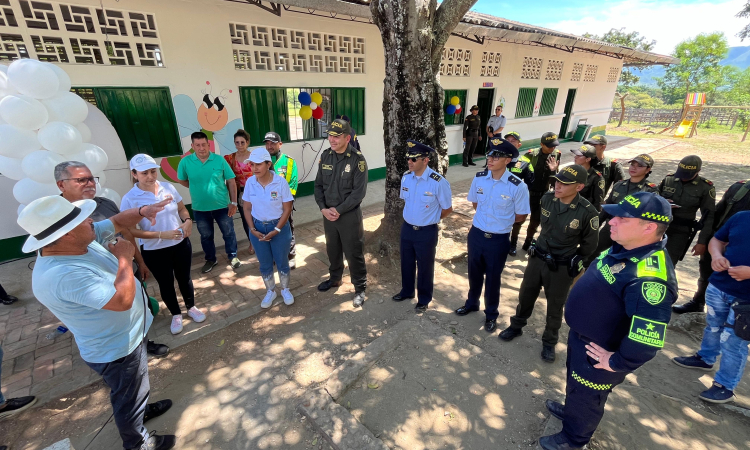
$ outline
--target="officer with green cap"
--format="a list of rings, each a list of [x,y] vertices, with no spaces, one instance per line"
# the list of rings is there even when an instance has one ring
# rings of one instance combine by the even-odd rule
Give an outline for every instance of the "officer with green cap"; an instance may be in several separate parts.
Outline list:
[[[329,269],[329,279],[319,284],[318,290],[323,291],[341,285],[344,268],[343,258],[345,254],[350,270],[351,280],[355,288],[354,307],[362,306],[365,299],[367,273],[364,256],[364,236],[363,219],[360,205],[366,194],[368,177],[366,161],[362,153],[350,145],[351,136],[349,123],[341,119],[335,119],[328,127],[328,140],[331,148],[322,151],[314,187],[315,200],[324,218],[324,229],[327,253],[330,262]]]
[[[595,250],[598,238],[599,220],[598,211],[585,199],[579,193],[584,187],[588,177],[585,169],[579,165],[572,165],[564,168],[554,176],[555,182],[554,192],[547,192],[541,199],[541,231],[539,236],[529,249],[529,258],[519,293],[519,301],[515,315],[510,319],[511,325],[499,334],[500,340],[509,341],[522,334],[522,330],[533,313],[534,305],[543,286],[547,302],[546,328],[542,337],[543,345],[541,356],[543,360],[550,363],[556,361],[554,348],[558,341],[558,334],[562,321],[564,304],[573,281],[583,268],[583,260]]]
[[[653,158],[647,154],[642,154],[637,156],[628,162],[629,166],[628,170],[630,177],[628,180],[622,180],[615,183],[609,196],[604,204],[615,204],[629,194],[642,191],[649,192],[658,193],[658,186],[647,179],[651,172],[654,162]],[[611,217],[603,210],[600,214],[600,222],[601,226],[599,236],[599,243],[596,250],[588,257],[584,263],[584,267],[588,268],[591,262],[603,251],[611,247],[613,242],[610,237],[610,230],[608,221]]]
[[[717,204],[711,236],[722,227],[734,215],[739,212],[746,211],[750,211],[750,183],[744,180],[735,183],[729,187]],[[703,312],[705,304],[705,296],[708,285],[708,280],[713,273],[712,264],[712,258],[710,252],[706,251],[700,258],[699,263],[699,278],[697,282],[697,289],[692,299],[685,304],[672,306],[673,312],[680,314],[688,312]]]
[[[659,194],[671,204],[674,218],[667,232],[668,241],[666,247],[674,264],[681,260],[687,252],[695,235],[698,234],[698,241],[693,250],[693,256],[702,256],[707,250],[707,244],[710,239],[714,223],[715,203],[715,188],[712,182],[705,178],[699,176],[702,164],[701,158],[695,154],[685,157],[681,160],[675,173],[667,175],[661,182],[659,186]],[[696,222],[696,215],[699,209],[701,213],[701,220]]]
[[[593,146],[584,143],[580,148],[570,149],[574,156],[574,163],[583,166],[587,172],[587,178],[586,185],[580,193],[582,197],[586,198],[598,211],[601,211],[601,204],[604,199],[604,193],[605,183],[601,173],[594,168],[592,164],[596,156],[596,152]]]
[[[672,218],[671,207],[665,199],[654,193],[638,192],[624,197],[618,204],[604,205],[603,209],[610,215],[611,236],[615,244],[597,258],[595,270],[588,269],[571,289],[565,309],[565,321],[569,324],[565,405],[551,400],[546,401],[546,408],[563,423],[562,432],[540,438],[539,445],[546,450],[566,450],[583,448],[590,440],[603,416],[607,399],[612,389],[623,382],[627,375],[652,359],[664,345],[667,326],[671,316],[670,307],[678,297],[678,288],[672,262],[664,248],[666,243],[663,236]]]
[[[526,185],[530,188],[534,181],[535,177],[533,167],[528,159],[524,157],[512,159],[506,168],[514,175],[523,180]],[[509,256],[517,256],[517,242],[523,222],[517,222],[513,224],[511,235]],[[520,150],[522,143],[520,134],[514,131],[510,131],[504,136],[505,140],[513,144],[516,148]]]
[[[532,168],[535,174],[535,179],[529,187],[530,209],[530,213],[529,224],[526,231],[526,238],[522,248],[525,252],[529,248],[540,222],[540,217],[541,199],[544,194],[549,191],[552,183],[550,176],[557,173],[561,157],[561,153],[557,148],[559,145],[558,135],[552,132],[547,132],[542,135],[540,148],[529,151],[519,159],[519,161],[528,162]]]
[[[605,182],[604,195],[606,196],[611,186],[615,183],[625,178],[625,172],[623,167],[617,159],[608,157],[604,154],[608,141],[605,135],[595,135],[584,141],[584,144],[592,145],[596,151],[596,156],[594,161],[592,161],[592,166],[601,173]]]

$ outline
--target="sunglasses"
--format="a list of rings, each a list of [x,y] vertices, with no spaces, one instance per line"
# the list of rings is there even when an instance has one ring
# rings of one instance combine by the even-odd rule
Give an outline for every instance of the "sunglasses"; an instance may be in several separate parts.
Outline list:
[[[424,159],[424,157],[410,157],[412,158],[407,158],[408,161],[415,162],[419,161]]]

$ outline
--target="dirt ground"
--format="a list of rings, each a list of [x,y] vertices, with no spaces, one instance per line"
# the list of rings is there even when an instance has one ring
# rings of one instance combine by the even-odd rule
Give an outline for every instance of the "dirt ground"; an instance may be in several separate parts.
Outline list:
[[[394,303],[389,298],[400,290],[400,274],[389,258],[368,254],[369,296],[363,309],[352,309],[350,283],[328,294],[315,292],[299,297],[293,307],[278,306],[178,348],[165,359],[150,361],[151,399],[171,398],[175,403],[171,411],[146,426],[161,433],[176,432],[180,449],[322,449],[328,446],[293,409],[308,389],[319,387],[333,369],[399,321],[413,321],[414,330],[398,349],[381,360],[340,402],[391,447],[405,449],[515,449],[535,446],[547,414],[543,405],[544,398],[563,399],[565,384],[564,346],[568,329],[563,325],[555,364],[546,364],[539,358],[546,300],[542,296],[523,336],[507,344],[484,331],[482,313],[457,318],[452,311],[463,304],[468,287],[465,237],[471,222],[471,207],[465,199],[468,182],[453,185],[455,214],[446,221],[439,245],[435,298],[426,314],[416,315],[410,302]],[[610,396],[605,417],[589,447],[596,449],[737,449],[750,447],[750,417],[750,382],[745,378],[737,388],[736,410],[704,403],[696,396],[711,384],[712,372],[693,372],[674,365],[669,358],[697,351],[701,337],[700,319],[683,330],[670,326],[665,348],[657,357],[633,374]],[[122,445],[111,420],[91,443],[111,413],[106,386],[99,382],[0,423],[0,444],[11,444],[14,449],[38,450],[68,436],[76,449],[115,449]],[[653,154],[658,163],[651,178],[656,184],[688,153],[704,157],[703,175],[715,182],[718,197],[733,181],[750,177],[750,157],[723,154],[686,140]],[[503,278],[499,328],[503,329],[514,312],[526,257],[509,258]],[[696,290],[697,258],[687,256],[677,267],[682,303]],[[377,249],[377,233],[367,231],[368,249]]]

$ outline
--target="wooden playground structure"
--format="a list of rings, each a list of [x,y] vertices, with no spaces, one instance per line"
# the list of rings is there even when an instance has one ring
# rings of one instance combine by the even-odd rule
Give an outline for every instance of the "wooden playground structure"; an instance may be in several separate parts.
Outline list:
[[[690,138],[698,134],[697,128],[704,110],[706,101],[706,93],[689,93],[686,97],[681,116],[675,124],[661,130],[658,134],[674,130],[674,137]],[[712,109],[724,108],[739,109],[748,109],[748,106],[711,106]],[[750,120],[749,120],[742,138],[740,142],[744,142],[750,130]]]

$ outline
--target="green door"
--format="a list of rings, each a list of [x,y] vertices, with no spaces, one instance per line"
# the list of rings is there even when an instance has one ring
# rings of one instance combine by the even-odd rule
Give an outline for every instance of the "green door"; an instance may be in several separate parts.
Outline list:
[[[365,88],[332,88],[332,119],[336,115],[348,116],[351,121],[351,125],[360,137],[365,134]]]
[[[567,133],[569,125],[575,98],[576,94],[576,89],[569,89],[565,105],[564,114],[565,114],[562,120],[561,128],[558,136],[563,139],[567,138]]]
[[[487,134],[486,129],[489,118],[494,113],[493,104],[494,89],[479,89],[477,105],[479,107],[480,125],[481,123],[480,132],[482,139],[476,146],[475,154],[484,155],[487,144]]]
[[[96,101],[96,105],[108,118],[117,132],[122,143],[128,160],[138,153],[144,153],[156,158],[183,154],[169,88],[165,87],[149,88],[105,88],[92,88]]]
[[[250,142],[251,146],[263,145],[265,133],[272,131],[278,133],[283,142],[288,142],[290,138],[288,119],[288,108],[294,109],[294,105],[287,105],[286,89],[282,88],[250,87],[240,87],[240,98],[244,130],[249,133],[251,138]]]

